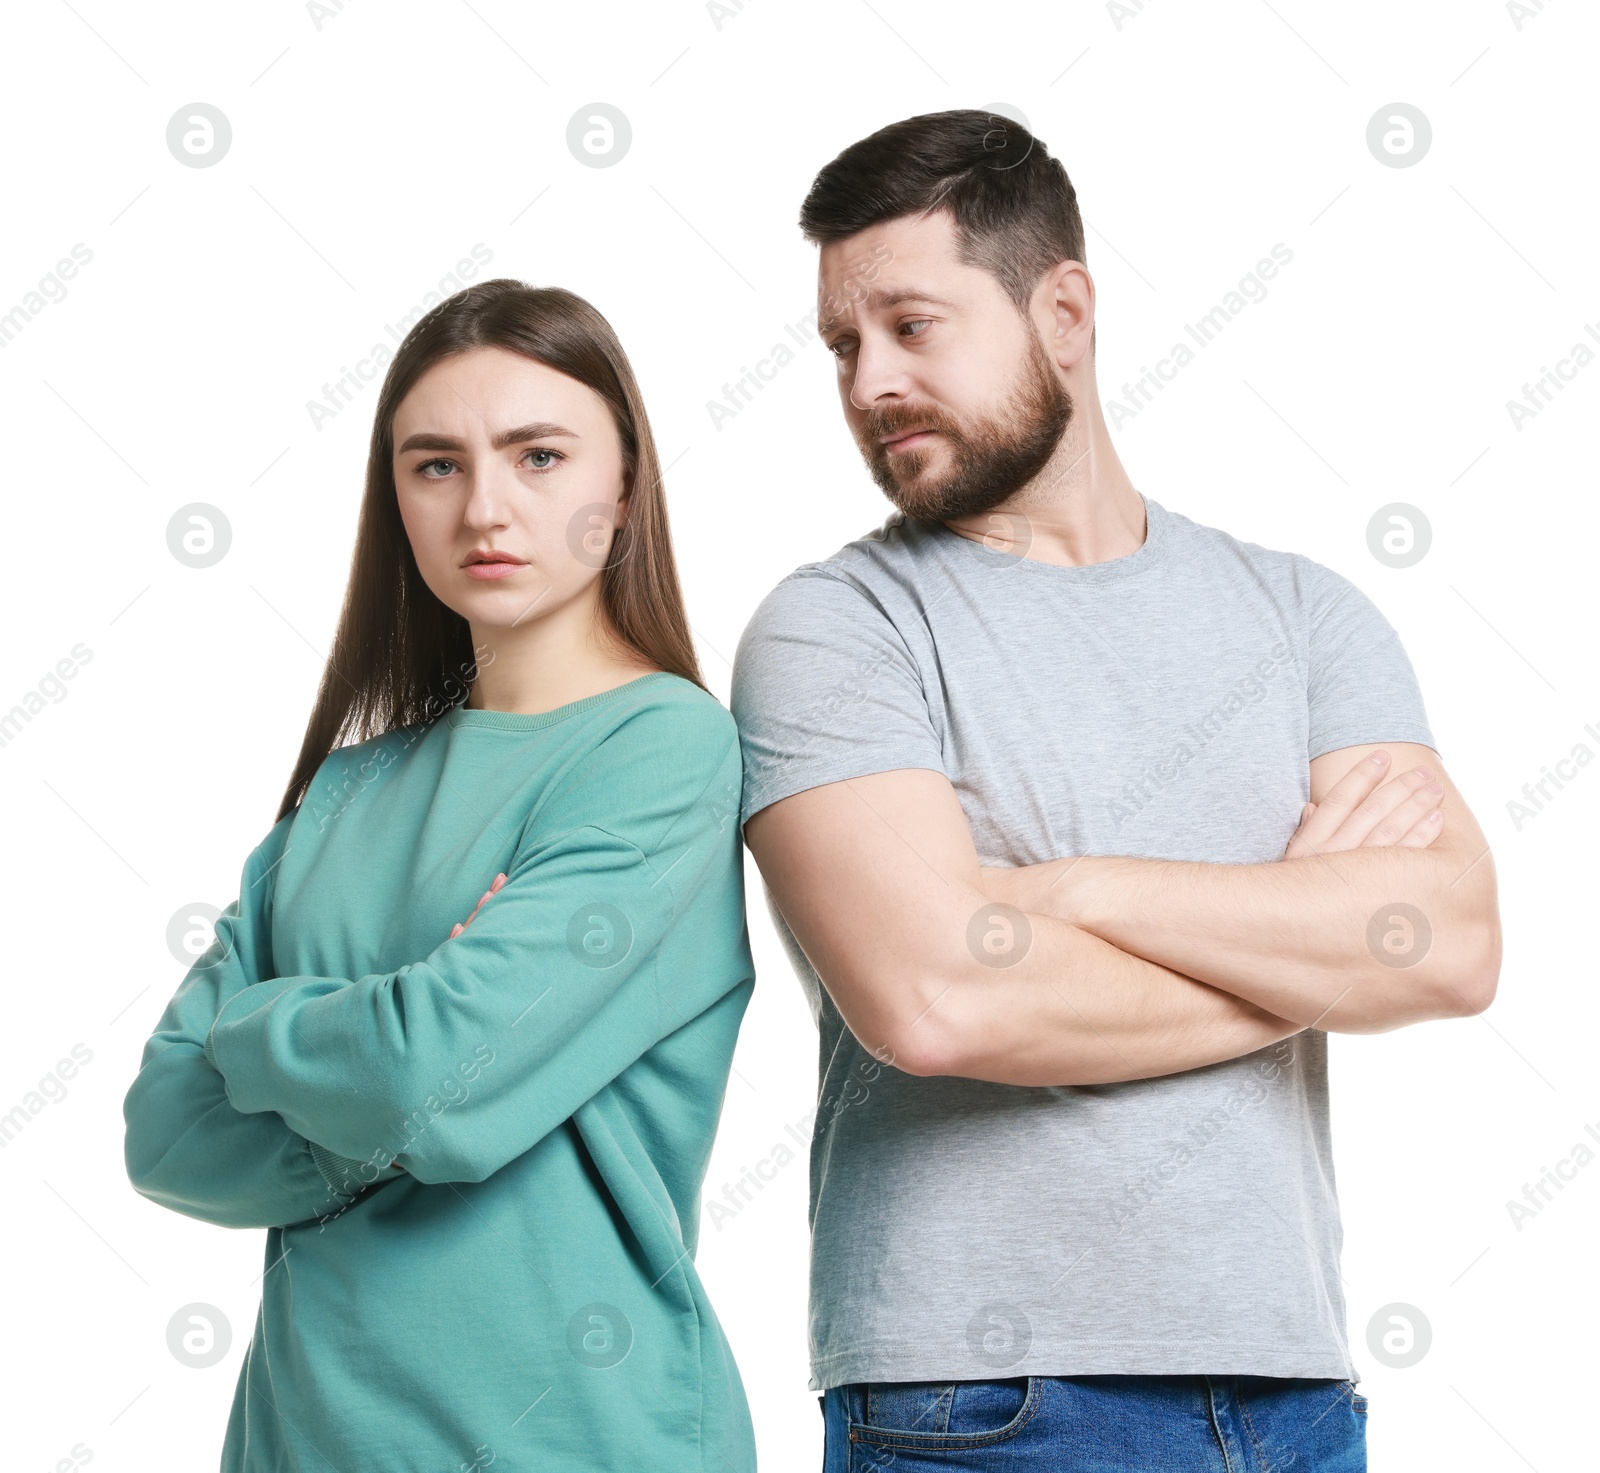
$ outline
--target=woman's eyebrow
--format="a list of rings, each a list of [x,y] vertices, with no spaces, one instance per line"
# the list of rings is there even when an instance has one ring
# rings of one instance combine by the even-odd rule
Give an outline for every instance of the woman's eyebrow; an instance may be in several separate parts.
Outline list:
[[[492,444],[495,449],[504,448],[528,440],[562,436],[572,438],[582,438],[575,432],[552,422],[534,422],[499,433],[493,439]],[[420,432],[409,437],[398,449],[396,453],[405,453],[415,450],[463,452],[467,448],[464,443],[453,437],[432,432]]]

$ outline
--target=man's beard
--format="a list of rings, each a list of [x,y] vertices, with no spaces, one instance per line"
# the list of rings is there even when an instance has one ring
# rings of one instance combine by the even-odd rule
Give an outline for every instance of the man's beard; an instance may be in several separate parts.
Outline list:
[[[1053,455],[1075,407],[1038,340],[1030,333],[1024,370],[999,417],[963,426],[942,410],[897,404],[869,411],[856,435],[874,480],[886,496],[909,517],[945,521],[981,514],[1004,502],[1037,475]],[[941,481],[924,483],[920,478],[938,446],[890,454],[879,437],[915,429],[937,430],[949,443],[953,465]]]

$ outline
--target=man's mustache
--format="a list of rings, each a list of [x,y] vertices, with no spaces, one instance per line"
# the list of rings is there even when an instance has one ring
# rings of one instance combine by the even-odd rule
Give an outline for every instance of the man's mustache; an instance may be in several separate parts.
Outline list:
[[[880,439],[914,429],[952,433],[952,427],[945,416],[935,411],[906,408],[872,411],[862,422],[860,439],[874,448],[878,448]]]

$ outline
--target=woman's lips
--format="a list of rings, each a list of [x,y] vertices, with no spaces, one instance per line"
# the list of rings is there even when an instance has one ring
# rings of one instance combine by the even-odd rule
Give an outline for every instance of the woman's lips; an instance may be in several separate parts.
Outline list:
[[[524,563],[504,561],[480,562],[466,564],[464,570],[467,575],[481,581],[487,581],[506,577],[526,566]]]

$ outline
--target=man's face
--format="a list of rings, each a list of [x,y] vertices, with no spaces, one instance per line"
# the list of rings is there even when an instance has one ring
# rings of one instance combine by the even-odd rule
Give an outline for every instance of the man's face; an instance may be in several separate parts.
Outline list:
[[[1072,402],[1032,320],[1021,316],[992,274],[958,261],[953,216],[943,210],[886,222],[822,248],[819,265],[819,334],[837,362],[840,393],[846,420],[879,487],[908,517],[947,520],[983,513],[1007,500],[1047,464],[1072,416]]]

